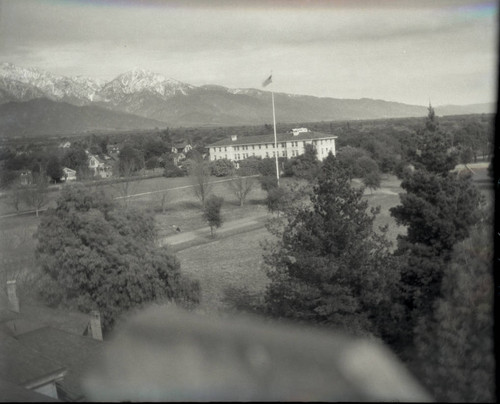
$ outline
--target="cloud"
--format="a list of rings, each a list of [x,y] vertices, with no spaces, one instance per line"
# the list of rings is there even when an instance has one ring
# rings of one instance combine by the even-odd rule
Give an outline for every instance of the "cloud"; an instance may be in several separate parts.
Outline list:
[[[122,1],[15,1],[0,2],[0,54],[4,60],[23,65],[40,67],[59,74],[78,74],[108,79],[134,67],[141,67],[196,85],[211,83],[235,87],[255,87],[271,69],[276,74],[275,91],[352,98],[359,95],[405,101],[420,100],[420,93],[411,87],[427,82],[456,97],[459,90],[477,100],[491,98],[491,91],[485,87],[494,81],[496,69],[496,3],[479,3],[471,9],[463,9],[471,2],[458,0],[440,2],[439,7],[430,2],[389,1],[381,2],[340,2],[340,6],[329,6],[332,2],[271,2],[236,2],[219,2],[206,6],[207,2],[149,1],[137,3]],[[474,74],[482,76],[476,80],[463,78]],[[474,81],[477,87],[464,88]]]

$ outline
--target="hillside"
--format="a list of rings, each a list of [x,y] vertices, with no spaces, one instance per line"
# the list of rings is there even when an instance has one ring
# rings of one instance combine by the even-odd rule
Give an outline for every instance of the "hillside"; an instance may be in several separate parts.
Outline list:
[[[0,136],[20,136],[61,134],[68,135],[82,133],[97,130],[125,130],[130,128],[141,129],[149,129],[157,127],[165,127],[164,123],[142,117],[111,111],[95,106],[76,106],[66,103],[52,101],[44,98],[40,98],[24,102],[10,102],[0,106]]]

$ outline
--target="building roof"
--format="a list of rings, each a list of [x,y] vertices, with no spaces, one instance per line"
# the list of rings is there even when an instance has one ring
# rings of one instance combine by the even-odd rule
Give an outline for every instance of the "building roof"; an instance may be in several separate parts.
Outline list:
[[[25,346],[38,352],[44,356],[52,359],[63,365],[67,369],[67,373],[62,381],[58,382],[58,386],[63,390],[64,394],[72,400],[76,400],[84,398],[81,382],[86,371],[95,365],[102,354],[105,346],[104,342],[92,338],[74,334],[50,327],[45,327],[17,336],[18,341]]]
[[[17,385],[28,387],[28,388],[43,385],[61,378],[65,374],[66,370],[64,366],[52,359],[48,358],[39,352],[26,346],[13,337],[5,333],[0,331],[0,363],[3,363],[0,367],[0,378]]]
[[[0,398],[0,402],[60,402],[60,400],[44,395],[17,385],[13,383],[7,381],[0,378],[0,390],[1,394]]]
[[[206,147],[221,146],[233,146],[257,144],[270,143],[274,143],[274,134],[265,134],[267,135],[250,136],[238,137],[237,140],[225,139],[209,145]],[[276,137],[278,143],[286,141],[296,141],[313,140],[331,138],[337,138],[337,136],[319,132],[309,131],[300,133],[294,136],[291,132],[282,133],[278,133]]]

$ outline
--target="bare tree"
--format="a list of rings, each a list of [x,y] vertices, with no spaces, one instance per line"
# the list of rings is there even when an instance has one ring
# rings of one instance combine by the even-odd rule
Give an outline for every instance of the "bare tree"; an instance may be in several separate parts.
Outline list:
[[[227,184],[230,191],[237,197],[241,207],[243,207],[247,196],[253,188],[256,182],[255,177],[243,176],[239,175],[235,175]]]
[[[27,205],[34,208],[37,216],[39,215],[39,211],[48,203],[48,183],[47,176],[43,173],[33,175],[33,183],[27,186],[24,190],[23,195],[24,200]]]
[[[192,163],[190,166],[190,176],[193,187],[193,191],[195,195],[200,201],[204,209],[205,203],[207,198],[210,194],[214,185],[210,183],[210,175],[211,171],[208,162],[203,159],[199,153],[193,153],[193,158]]]
[[[21,204],[23,201],[24,187],[18,182],[20,181],[16,181],[11,187],[9,191],[8,197],[8,201],[9,205],[13,207],[16,211],[16,213],[19,213]]]
[[[137,169],[136,165],[134,161],[125,160],[125,161],[120,162],[120,173],[122,178],[113,186],[119,193],[120,197],[123,201],[124,206],[128,206],[129,198],[131,192],[132,184],[133,183],[137,184],[143,178],[133,175],[137,173]]]

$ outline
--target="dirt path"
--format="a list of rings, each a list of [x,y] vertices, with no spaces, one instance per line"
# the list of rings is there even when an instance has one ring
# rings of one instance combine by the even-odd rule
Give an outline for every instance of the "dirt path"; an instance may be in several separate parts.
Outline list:
[[[212,238],[209,227],[205,227],[191,231],[183,232],[162,238],[160,242],[160,246],[174,246],[175,250],[177,251],[181,249],[190,247],[195,244],[197,245],[215,240],[219,238],[244,231],[252,230],[259,227],[263,227],[268,214],[266,213],[260,213],[245,218],[234,220],[223,223],[222,227],[216,230],[216,239]]]

